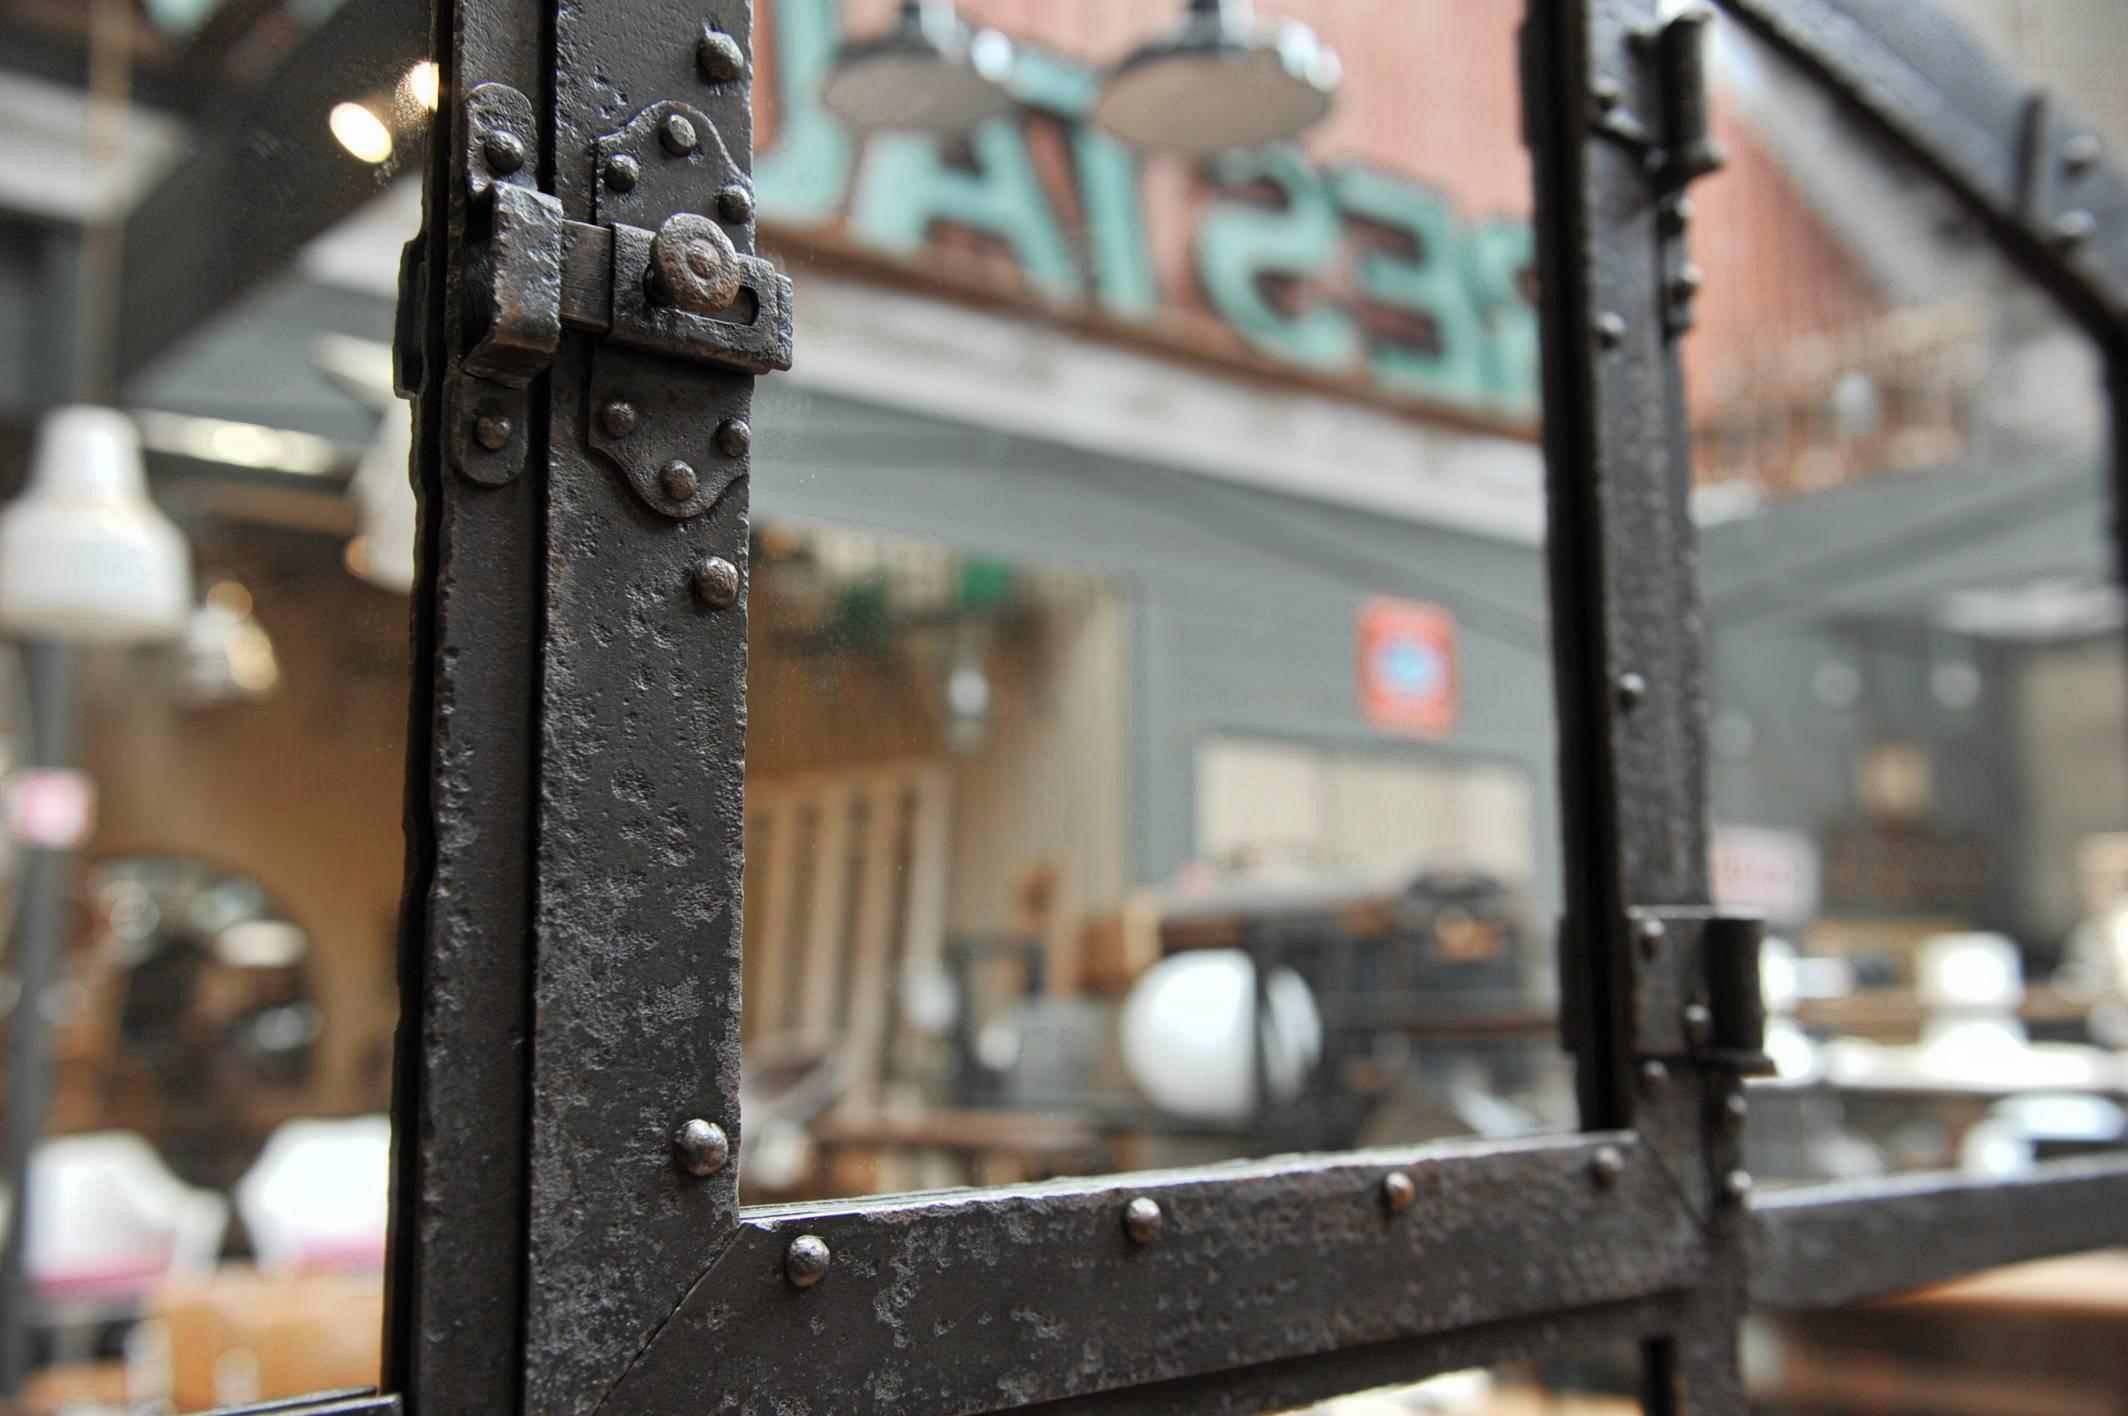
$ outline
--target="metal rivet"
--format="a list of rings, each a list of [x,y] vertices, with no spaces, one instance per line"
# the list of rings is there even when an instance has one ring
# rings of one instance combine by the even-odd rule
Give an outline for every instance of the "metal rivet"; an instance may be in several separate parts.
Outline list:
[[[754,212],[753,194],[745,186],[731,185],[720,190],[717,197],[717,208],[720,216],[728,222],[743,223],[751,219]]]
[[[660,473],[660,486],[668,497],[676,501],[684,501],[693,497],[699,489],[699,480],[694,468],[683,460],[676,459],[665,464]]]
[[[510,419],[500,414],[484,411],[476,417],[473,427],[473,436],[479,446],[489,451],[499,451],[507,445],[513,430]]]
[[[2065,138],[2060,151],[2063,165],[2071,174],[2080,175],[2095,166],[2102,155],[2102,144],[2096,135],[2089,133],[2078,133]]]
[[[1381,1183],[1381,1191],[1383,1202],[1392,1214],[1400,1214],[1409,1209],[1416,1197],[1416,1186],[1410,1175],[1402,1170],[1396,1170],[1385,1175]]]
[[[1608,75],[1600,75],[1591,82],[1590,93],[1600,110],[1607,112],[1615,108],[1623,100],[1623,90],[1618,80]]]
[[[690,576],[695,593],[706,604],[715,609],[727,608],[736,602],[740,586],[739,572],[733,561],[720,557],[708,557],[697,563]]]
[[[1731,1200],[1741,1200],[1749,1193],[1753,1185],[1752,1177],[1743,1169],[1734,1169],[1726,1173],[1723,1182],[1723,1191]]]
[[[634,434],[639,424],[639,417],[633,405],[624,400],[607,401],[600,410],[600,424],[605,433],[613,438],[624,438]]]
[[[745,455],[751,447],[751,431],[748,423],[739,419],[726,419],[720,423],[716,435],[717,446],[726,456],[735,458]]]
[[[706,27],[697,47],[698,64],[704,76],[714,82],[728,82],[738,78],[744,73],[745,57],[736,40],[728,34]]]
[[[634,189],[640,177],[641,169],[637,159],[622,152],[609,157],[604,166],[604,174],[607,185],[617,191],[626,192]]]
[[[1164,1216],[1160,1206],[1150,1198],[1141,1196],[1130,1200],[1123,1214],[1123,1226],[1128,1236],[1135,1244],[1148,1245],[1159,1237],[1164,1223]]]
[[[829,1246],[819,1236],[807,1234],[793,1240],[786,1253],[785,1272],[790,1283],[799,1288],[809,1288],[820,1282],[830,1267],[832,1256]]]
[[[2096,232],[2097,224],[2095,217],[2088,211],[2074,210],[2061,214],[2053,224],[2054,237],[2065,249],[2078,247],[2089,241]]]
[[[1661,919],[1645,918],[1638,922],[1636,934],[1643,956],[1652,959],[1659,954],[1667,934],[1667,927]]]
[[[1668,1067],[1661,1061],[1652,1059],[1642,1062],[1639,1072],[1642,1089],[1651,1096],[1660,1094],[1666,1089],[1669,1078]]]
[[[729,1159],[730,1147],[727,1135],[719,1125],[696,1117],[684,1123],[674,1135],[674,1156],[683,1170],[698,1177],[707,1177],[721,1170]]]
[[[1711,1011],[1705,1004],[1695,1002],[1687,1005],[1683,1010],[1682,1019],[1688,1040],[1695,1046],[1703,1046],[1711,1040],[1713,1023]]]
[[[1695,215],[1696,210],[1690,196],[1676,193],[1662,204],[1660,211],[1661,224],[1666,232],[1673,235],[1681,233],[1689,226]]]
[[[1645,699],[1648,689],[1647,681],[1640,673],[1630,671],[1619,675],[1616,684],[1616,690],[1620,702],[1627,708],[1635,707]]]
[[[1741,1092],[1732,1091],[1723,1100],[1721,1119],[1724,1125],[1731,1130],[1741,1129],[1748,1118],[1748,1101]]]
[[[676,156],[684,156],[693,152],[698,148],[700,140],[695,126],[685,115],[675,112],[667,115],[661,123],[659,132],[661,143],[667,152]]]
[[[483,141],[482,152],[489,166],[497,172],[505,174],[514,173],[522,168],[526,155],[523,143],[514,135],[505,131],[495,131],[487,134]]]
[[[1598,315],[1595,322],[1596,332],[1603,346],[1614,348],[1621,344],[1627,332],[1627,324],[1623,317],[1615,312],[1605,311]]]
[[[1687,262],[1680,266],[1672,278],[1673,289],[1687,295],[1697,292],[1704,283],[1704,270],[1695,263]]]
[[[1590,1174],[1597,1184],[1609,1188],[1625,1170],[1625,1158],[1616,1146],[1605,1145],[1597,1148],[1591,1157],[1589,1164]]]

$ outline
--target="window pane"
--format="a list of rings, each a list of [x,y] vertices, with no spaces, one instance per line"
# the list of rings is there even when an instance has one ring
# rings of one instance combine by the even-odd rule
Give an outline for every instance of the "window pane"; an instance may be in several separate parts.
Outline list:
[[[1730,27],[1719,35],[1719,119],[1733,162],[1699,191],[1695,247],[1709,277],[1689,355],[1712,696],[1712,778],[1717,896],[1771,918],[1765,978],[1775,1015],[1769,1044],[1782,1075],[1753,1090],[1748,1164],[1763,1182],[1956,1166],[1979,1174],[2012,1174],[2042,1155],[2121,1144],[2122,909],[2128,884],[2128,679],[2110,551],[2104,369],[2096,351],[2051,302],[1994,254],[1970,217],[1763,48]]]
[[[780,0],[760,6],[758,194],[764,241],[799,289],[799,366],[761,389],[754,500],[746,909],[746,1199],[771,1200],[1141,1168],[1264,1153],[1571,1126],[1573,1089],[1554,1023],[1559,830],[1544,585],[1527,158],[1519,142],[1513,42],[1520,7],[1293,0],[1256,7],[1263,24],[1305,23],[1343,62],[1327,117],[1289,144],[1234,149],[1243,113],[1218,73],[1144,138],[1168,145],[1203,119],[1216,149],[1202,156],[1133,149],[1104,130],[1102,69],[1171,28],[1177,6],[965,4],[961,13],[1009,42],[1004,114],[958,132],[856,131],[835,107],[838,45],[881,33],[895,7],[872,0]]]

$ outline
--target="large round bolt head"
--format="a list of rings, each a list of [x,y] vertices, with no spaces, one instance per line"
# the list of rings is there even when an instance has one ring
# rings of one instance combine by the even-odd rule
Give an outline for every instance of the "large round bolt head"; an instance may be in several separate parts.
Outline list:
[[[697,46],[698,64],[704,76],[714,82],[728,82],[738,78],[745,72],[745,57],[739,45],[731,35],[715,29],[706,28]]]
[[[1151,1243],[1159,1237],[1164,1223],[1164,1215],[1159,1205],[1149,1197],[1140,1196],[1130,1201],[1124,1212],[1123,1222],[1126,1233],[1133,1242],[1142,1245]]]
[[[1608,1145],[1597,1147],[1590,1161],[1590,1174],[1597,1184],[1606,1187],[1612,1185],[1625,1170],[1625,1158],[1618,1148]]]
[[[707,1177],[721,1170],[730,1158],[729,1138],[720,1126],[697,1117],[684,1123],[675,1134],[674,1143],[675,1158],[684,1171],[698,1177]]]
[[[709,557],[699,561],[690,574],[693,586],[698,597],[712,609],[725,609],[736,602],[740,587],[739,570],[733,562],[722,557]]]
[[[616,438],[624,438],[634,434],[639,424],[639,417],[633,405],[624,400],[615,399],[605,402],[600,411],[600,425],[607,435]]]
[[[676,501],[685,501],[693,497],[699,489],[699,479],[694,468],[684,460],[674,459],[664,465],[660,473],[660,486],[667,497]]]
[[[624,192],[632,190],[638,183],[641,173],[640,163],[626,152],[609,157],[603,168],[606,184],[617,191]]]
[[[719,448],[726,456],[736,458],[746,454],[751,444],[751,432],[749,424],[743,420],[734,418],[721,421],[716,437]]]
[[[817,1284],[826,1275],[832,1260],[832,1254],[826,1242],[817,1236],[808,1234],[794,1239],[786,1252],[785,1271],[788,1279],[795,1287],[808,1288]]]
[[[736,300],[740,289],[740,269],[738,255],[729,237],[713,220],[691,213],[679,213],[664,220],[651,242],[649,284],[652,297],[689,313],[706,314],[725,309]]]
[[[482,152],[489,166],[499,173],[510,174],[521,170],[526,157],[525,147],[521,140],[509,132],[498,130],[487,134],[483,141]]]
[[[666,151],[675,156],[682,156],[693,153],[698,147],[700,140],[695,124],[683,114],[675,112],[667,115],[660,125],[660,140]]]

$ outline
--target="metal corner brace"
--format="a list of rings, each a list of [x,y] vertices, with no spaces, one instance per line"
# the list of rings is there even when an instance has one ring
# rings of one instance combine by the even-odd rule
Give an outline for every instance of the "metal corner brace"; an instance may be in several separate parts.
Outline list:
[[[493,485],[512,480],[526,463],[529,383],[549,368],[565,328],[591,332],[601,343],[748,374],[790,369],[792,359],[792,286],[770,262],[737,250],[726,226],[744,227],[753,220],[752,189],[713,125],[700,109],[679,100],[653,104],[597,144],[596,223],[565,220],[559,198],[535,188],[528,158],[537,137],[532,104],[515,88],[488,82],[465,97],[465,167],[475,226],[466,264],[471,328],[446,415],[451,463],[470,480]],[[708,450],[666,445],[641,433],[642,412],[625,400],[597,400],[587,436],[590,447],[612,462],[648,507],[677,519],[706,511],[745,468],[750,438],[743,421],[720,422]],[[709,204],[713,215],[687,209]]]

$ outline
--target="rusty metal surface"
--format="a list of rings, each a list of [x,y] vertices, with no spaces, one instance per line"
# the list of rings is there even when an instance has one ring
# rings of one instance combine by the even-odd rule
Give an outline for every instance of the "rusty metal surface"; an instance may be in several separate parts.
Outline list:
[[[1866,120],[1879,126],[1986,219],[1997,242],[2032,276],[2060,296],[2070,313],[2111,341],[2119,339],[2128,317],[2128,186],[2119,173],[2119,154],[2109,163],[2096,151],[2094,135],[2049,96],[2030,87],[1933,6],[1916,0],[1716,0],[1725,9],[1766,35]]]
[[[424,194],[424,229],[413,246],[430,278],[417,284],[422,308],[401,313],[403,372],[418,377],[413,478],[419,504],[418,584],[411,608],[414,667],[406,811],[407,863],[400,946],[401,1015],[395,1071],[392,1230],[386,1282],[385,1386],[420,1412],[509,1411],[520,1381],[527,1097],[533,708],[539,671],[537,532],[542,481],[538,472],[495,487],[446,472],[451,386],[468,339],[469,153],[454,141],[454,105],[440,108]],[[540,44],[544,0],[453,0],[435,5],[432,50],[450,94],[494,80],[529,95],[543,95],[552,58]],[[544,429],[527,416],[518,431],[527,457],[544,459]],[[542,164],[536,141],[526,160],[527,181]]]
[[[1588,1135],[1518,1144],[1284,1159],[1200,1171],[739,1212],[738,951],[750,369],[788,366],[788,285],[759,277],[748,192],[747,7],[739,0],[442,0],[437,46],[456,85],[508,83],[546,120],[523,166],[485,178],[544,186],[561,207],[551,306],[566,330],[507,430],[441,394],[477,332],[471,168],[496,168],[489,143],[445,134],[432,174],[419,438],[426,590],[416,600],[417,680],[388,1383],[418,1412],[925,1411],[1241,1412],[1581,1341],[1645,1341],[1651,1412],[1742,1410],[1734,1326],[1743,1309],[1747,1231],[1772,1292],[1845,1255],[1842,1233],[1895,1264],[1904,1213],[2071,1246],[2099,1229],[2046,1211],[2065,1195],[2125,1208],[2112,1171],[1994,1193],[1897,1193],[1874,1218],[1861,1196],[1745,1202],[1735,1158],[1739,1082],[1713,993],[1751,1012],[1741,973],[1708,982],[1703,669],[1677,341],[1690,307],[1689,225],[1675,189],[1710,160],[1677,43],[1652,43],[1655,0],[1532,0],[1524,57],[1529,91],[1575,98],[1532,107],[1545,324],[1547,455],[1570,918],[1561,948]],[[495,485],[443,473],[442,449],[522,439],[529,472]],[[723,246],[694,252],[677,214],[715,222],[742,274],[726,320]],[[1865,0],[1733,0],[1759,13],[1894,12]],[[725,327],[736,370],[705,365],[686,319]],[[1978,1238],[1938,1246],[1932,1262],[1998,1261]],[[665,256],[663,303],[647,277]],[[1688,1009],[1706,1000],[1705,1045]]]
[[[673,1134],[691,1118],[719,1125],[741,1164],[746,1143],[739,1113],[739,919],[746,634],[744,600],[717,610],[691,589],[692,568],[711,556],[746,563],[746,464],[717,447],[720,421],[748,417],[752,377],[565,335],[551,375],[555,392],[544,514],[536,892],[533,1069],[526,1252],[527,1281],[522,1411],[547,1416],[606,1408],[606,1394],[736,1235],[736,1164],[699,1177],[674,1161]],[[696,61],[705,19],[746,49],[751,15],[741,0],[565,0],[555,8],[554,191],[569,221],[597,221],[598,143],[650,106],[684,100],[743,169],[753,146],[745,80],[713,81]],[[703,511],[683,521],[655,509],[592,447],[606,436],[596,412],[611,399],[631,403],[651,473],[676,456],[703,468]],[[676,158],[645,173],[631,218],[652,230],[670,213],[712,211],[719,186],[703,165]],[[752,253],[751,223],[726,226],[737,250]]]
[[[724,1250],[606,1404],[612,1412],[680,1411],[710,1391],[732,1412],[822,1411],[959,1413],[995,1410],[1656,1295],[1695,1283],[1702,1260],[1696,1227],[1653,1158],[1629,1136],[1596,1134],[1504,1145],[1470,1144],[1321,1158],[1289,1158],[1186,1172],[746,1211],[737,1242]],[[833,1255],[823,1277],[801,1289],[786,1270],[787,1253],[798,1236],[816,1236]],[[1383,1176],[1399,1170],[1411,1176],[1416,1200],[1400,1214],[1382,1202]],[[1130,1233],[1125,1218],[1139,1200],[1156,1202],[1162,1220],[1153,1236]],[[1620,1158],[1610,1173],[1598,1162],[1606,1150]]]
[[[1831,1307],[1909,1289],[1995,1266],[2128,1242],[2128,1155],[2045,1161],[2028,1174],[1994,1181],[1941,1174],[1801,1187],[1755,1195],[1750,1206],[1750,1298],[1757,1306],[1786,1309]]]

